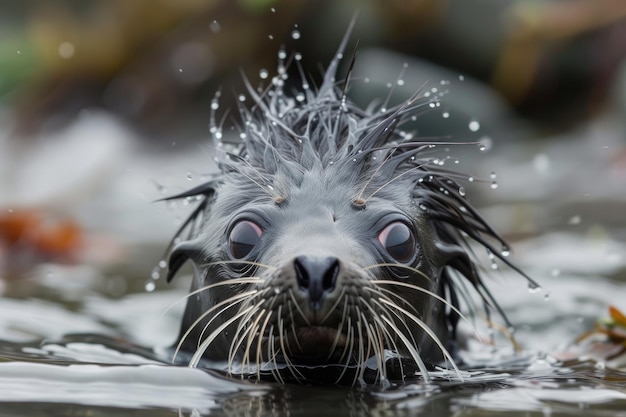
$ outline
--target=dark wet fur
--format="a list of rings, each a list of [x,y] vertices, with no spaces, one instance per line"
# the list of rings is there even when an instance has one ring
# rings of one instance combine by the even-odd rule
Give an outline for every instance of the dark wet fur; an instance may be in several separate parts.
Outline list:
[[[327,206],[347,224],[342,232],[361,242],[373,265],[380,263],[375,278],[402,281],[408,273],[412,283],[420,282],[420,275],[391,265],[367,239],[372,233],[373,216],[381,216],[388,211],[404,214],[419,233],[419,254],[411,266],[429,278],[429,291],[447,300],[452,308],[423,294],[407,296],[398,303],[423,303],[434,317],[423,318],[448,350],[453,345],[459,316],[455,310],[463,303],[471,310],[497,311],[510,326],[499,306],[484,284],[469,246],[472,240],[483,246],[492,254],[530,280],[505,257],[506,243],[475,210],[466,199],[459,183],[469,177],[442,168],[436,155],[441,146],[453,146],[442,142],[425,142],[400,129],[414,115],[425,112],[437,100],[417,92],[411,99],[383,111],[379,108],[362,110],[347,99],[352,63],[345,79],[337,83],[335,75],[348,39],[347,34],[318,89],[309,88],[307,79],[302,75],[302,90],[290,93],[283,90],[285,66],[281,60],[278,74],[269,88],[259,91],[246,82],[253,106],[240,106],[242,143],[221,143],[222,125],[212,116],[211,130],[218,147],[217,161],[221,171],[206,183],[169,199],[199,199],[198,206],[177,233],[172,243],[168,279],[172,279],[182,264],[192,259],[196,272],[181,332],[181,349],[192,354],[205,337],[234,314],[229,312],[206,329],[208,317],[191,329],[195,320],[203,311],[237,293],[264,286],[272,269],[281,264],[266,265],[259,259],[275,259],[265,253],[282,244],[294,245],[301,241],[292,237],[280,243],[282,230],[273,234],[270,226],[254,260],[237,263],[230,260],[225,249],[226,235],[239,212],[265,207],[270,213],[267,217],[288,224],[307,223],[309,210],[312,216],[327,208],[312,209],[320,200],[329,201]],[[414,342],[426,367],[449,361],[447,355],[423,337]],[[227,359],[229,355],[228,339],[234,337],[225,330],[202,356],[211,359]],[[473,287],[483,300],[483,306],[472,306],[467,287]],[[219,285],[238,277],[259,277],[256,281]],[[281,218],[295,205],[301,206],[300,215]],[[400,373],[402,378],[416,368],[405,364]],[[364,364],[345,361],[343,367],[362,368]],[[301,380],[305,374],[291,370],[292,380]],[[373,379],[383,379],[393,374],[378,373]],[[291,365],[310,365],[305,358]],[[405,289],[393,289],[402,298]],[[252,320],[255,316],[246,314],[243,319]],[[273,371],[269,375],[285,380]],[[322,367],[317,358],[313,364]]]

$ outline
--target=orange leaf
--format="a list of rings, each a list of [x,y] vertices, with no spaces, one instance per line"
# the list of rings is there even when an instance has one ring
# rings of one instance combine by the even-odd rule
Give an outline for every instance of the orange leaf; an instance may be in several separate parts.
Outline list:
[[[626,315],[623,314],[620,310],[613,306],[609,306],[609,312],[610,316],[616,323],[617,324],[621,326],[626,327]]]

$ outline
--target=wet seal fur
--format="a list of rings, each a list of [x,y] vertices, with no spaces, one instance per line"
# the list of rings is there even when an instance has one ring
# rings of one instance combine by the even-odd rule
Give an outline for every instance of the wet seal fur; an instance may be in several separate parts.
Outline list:
[[[252,106],[239,106],[242,122],[239,144],[222,143],[222,127],[211,114],[211,131],[218,148],[217,163],[221,171],[199,187],[169,198],[199,200],[198,205],[176,235],[170,247],[168,282],[185,262],[191,259],[195,272],[174,356],[193,367],[222,362],[228,374],[256,379],[269,378],[277,381],[363,383],[388,384],[390,380],[419,376],[427,380],[434,366],[443,366],[459,373],[453,349],[462,301],[471,310],[497,311],[510,324],[480,277],[479,267],[468,246],[472,240],[527,278],[532,286],[537,285],[506,258],[508,250],[505,242],[468,202],[458,181],[470,178],[442,167],[434,152],[450,143],[422,141],[399,128],[404,122],[433,106],[438,100],[418,92],[407,101],[390,108],[360,109],[347,98],[354,55],[346,78],[340,83],[334,79],[348,40],[348,30],[318,89],[312,89],[298,64],[303,86],[291,96],[284,91],[286,76],[285,54],[281,50],[278,72],[266,90],[256,90],[244,76]],[[471,287],[481,296],[482,306],[471,302],[468,292]],[[218,94],[212,108],[219,109]]]

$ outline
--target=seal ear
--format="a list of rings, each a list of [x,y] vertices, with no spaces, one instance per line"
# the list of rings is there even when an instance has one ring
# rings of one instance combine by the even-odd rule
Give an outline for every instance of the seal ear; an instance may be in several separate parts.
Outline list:
[[[174,247],[170,254],[168,264],[167,282],[170,283],[174,276],[183,265],[190,259],[198,259],[201,254],[201,246],[199,241],[195,240],[191,240],[180,243]]]
[[[195,240],[186,240],[182,243],[176,244],[174,243],[184,238],[181,236],[186,235],[185,239],[191,239],[199,235],[215,195],[217,186],[217,180],[212,180],[182,193],[159,200],[164,201],[193,197],[200,197],[202,201],[197,206],[179,228],[170,242],[167,251],[169,255],[167,282],[171,282],[175,274],[186,261],[191,258],[198,258],[201,254],[201,243]]]

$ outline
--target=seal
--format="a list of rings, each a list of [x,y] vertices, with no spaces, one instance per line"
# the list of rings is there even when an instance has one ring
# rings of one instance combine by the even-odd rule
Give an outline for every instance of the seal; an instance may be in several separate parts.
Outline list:
[[[312,88],[300,67],[301,85],[292,95],[286,92],[287,75],[284,50],[279,53],[278,73],[268,88],[257,90],[243,77],[252,106],[240,105],[240,140],[232,143],[225,142],[222,124],[216,123],[215,110],[219,109],[219,92],[212,104],[211,131],[217,146],[219,172],[200,186],[168,199],[199,199],[198,205],[181,227],[170,246],[168,282],[189,259],[195,271],[174,355],[195,367],[222,361],[228,374],[257,378],[268,377],[277,381],[315,382],[321,380],[387,384],[390,380],[418,374],[427,379],[434,366],[440,365],[459,372],[453,347],[462,303],[473,309],[495,310],[507,320],[479,274],[479,266],[468,248],[472,240],[534,283],[506,259],[507,245],[470,204],[459,182],[469,177],[444,169],[435,151],[451,143],[422,140],[402,130],[403,123],[436,104],[438,99],[418,91],[407,101],[390,108],[361,109],[347,98],[356,51],[343,82],[335,78],[349,38],[348,30],[318,89]],[[478,292],[484,306],[473,304],[468,293],[471,288]]]

